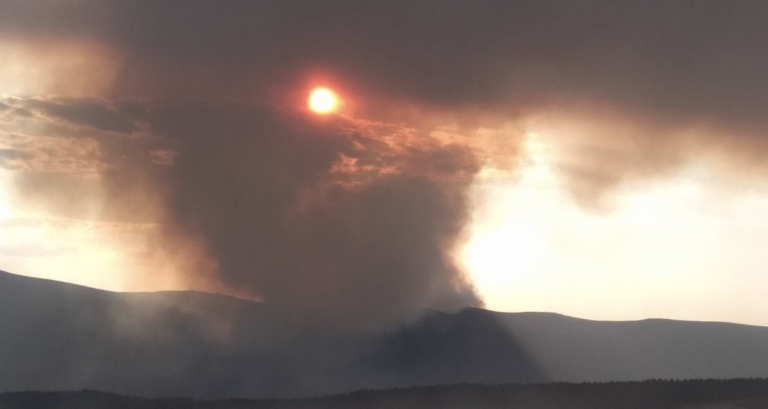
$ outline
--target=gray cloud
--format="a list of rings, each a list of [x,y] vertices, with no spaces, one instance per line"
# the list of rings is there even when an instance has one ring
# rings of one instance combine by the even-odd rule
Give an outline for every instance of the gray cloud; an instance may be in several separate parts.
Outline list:
[[[0,149],[0,160],[4,164],[8,163],[7,162],[19,159],[27,159],[33,156],[31,153],[22,150],[16,149],[9,149]]]
[[[90,97],[66,97],[49,96],[45,97],[3,97],[3,105],[7,107],[0,112],[6,111],[5,115],[6,121],[34,121],[36,127],[46,127],[45,134],[55,133],[64,136],[91,136],[109,134],[113,136],[120,135],[128,136],[141,130],[141,118],[146,105],[140,101],[127,100],[116,102],[108,101],[102,98]]]
[[[36,98],[24,100],[22,104],[25,108],[37,111],[41,114],[65,121],[74,125],[83,125],[105,131],[128,133],[138,128],[130,112],[120,112],[117,107],[112,106],[109,102],[95,98],[73,98],[62,98],[44,99]]]

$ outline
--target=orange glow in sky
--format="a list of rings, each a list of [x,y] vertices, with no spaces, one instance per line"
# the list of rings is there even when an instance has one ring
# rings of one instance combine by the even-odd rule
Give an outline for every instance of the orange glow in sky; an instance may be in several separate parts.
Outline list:
[[[314,88],[310,94],[308,101],[308,106],[312,112],[323,115],[336,112],[340,103],[339,97],[331,90],[327,88]]]

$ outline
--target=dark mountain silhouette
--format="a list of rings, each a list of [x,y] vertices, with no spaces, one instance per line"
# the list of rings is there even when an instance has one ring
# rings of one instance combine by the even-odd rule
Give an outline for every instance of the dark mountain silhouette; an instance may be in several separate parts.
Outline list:
[[[87,390],[78,392],[21,392],[0,394],[0,409],[224,409],[428,409],[432,408],[449,409],[617,409],[764,409],[768,403],[768,379],[738,379],[733,380],[704,380],[670,381],[656,380],[637,382],[587,383],[578,384],[562,383],[527,385],[512,384],[497,385],[460,384],[377,391],[362,391],[329,397],[285,400],[252,400],[238,399],[216,400],[198,400],[187,398],[147,399]]]
[[[648,320],[628,322],[598,322],[545,313],[500,313],[471,308],[454,314],[427,312],[420,320],[382,332],[335,331],[291,325],[281,312],[264,304],[217,295],[192,292],[116,293],[0,272],[0,391],[93,389],[146,397],[185,396],[196,398],[254,397],[267,398],[318,396],[364,389],[406,388],[411,386],[465,383],[538,383],[554,381],[582,382],[663,379],[768,377],[768,328],[724,323]]]

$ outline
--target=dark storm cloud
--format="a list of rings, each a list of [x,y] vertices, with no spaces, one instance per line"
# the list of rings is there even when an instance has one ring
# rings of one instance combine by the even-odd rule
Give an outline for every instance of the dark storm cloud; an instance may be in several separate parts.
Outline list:
[[[78,0],[51,3],[13,0],[0,3],[0,35],[9,41],[21,37],[43,42],[70,41],[99,42],[120,60],[111,90],[100,97],[118,101],[132,97],[153,101],[150,107],[125,109],[116,101],[47,98],[26,109],[73,124],[126,133],[139,129],[166,144],[139,143],[132,139],[98,139],[111,167],[102,176],[107,205],[131,214],[142,208],[167,222],[167,246],[184,237],[199,236],[225,284],[251,289],[266,300],[313,318],[358,323],[366,316],[379,323],[409,315],[420,308],[477,303],[476,298],[449,254],[460,239],[468,217],[467,188],[483,164],[482,158],[500,150],[495,144],[482,153],[470,142],[447,143],[430,132],[446,124],[464,130],[495,126],[550,111],[598,123],[580,134],[566,161],[557,165],[584,204],[626,178],[663,173],[708,148],[755,162],[764,156],[768,93],[763,76],[768,70],[768,3],[761,1],[457,1],[247,1],[141,2]],[[299,112],[307,86],[319,81],[337,86],[347,97],[347,116],[315,122]]]

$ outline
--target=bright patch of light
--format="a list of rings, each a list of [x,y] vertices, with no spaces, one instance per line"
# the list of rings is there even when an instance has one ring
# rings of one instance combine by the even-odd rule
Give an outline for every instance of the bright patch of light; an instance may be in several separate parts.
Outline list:
[[[11,206],[10,198],[7,192],[11,190],[10,174],[4,170],[0,175],[0,221],[4,221],[10,219],[14,217],[14,212]]]
[[[339,103],[339,98],[333,91],[327,88],[316,88],[311,93],[308,100],[309,109],[318,114],[329,114],[334,112],[338,109]]]
[[[768,191],[753,187],[749,190],[734,187],[720,170],[701,165],[683,169],[677,175],[614,191],[615,207],[603,213],[580,207],[567,190],[555,167],[547,143],[528,144],[527,166],[514,177],[497,176],[498,172],[483,172],[476,181],[472,194],[475,206],[469,239],[461,251],[460,257],[490,309],[506,311],[549,311],[587,318],[617,320],[656,317],[699,320],[717,320],[768,325],[768,313],[763,310],[764,267],[768,262],[768,256],[760,245],[768,239]]]
[[[7,220],[13,217],[13,215],[14,215],[12,210],[3,197],[0,197],[0,221]]]
[[[536,269],[547,254],[546,225],[550,222],[546,208],[550,202],[547,197],[551,192],[551,177],[550,168],[544,157],[547,147],[536,135],[529,134],[525,144],[528,162],[521,179],[510,178],[508,172],[497,172],[492,169],[484,169],[475,188],[474,195],[478,202],[470,239],[463,249],[462,258],[469,271],[473,274],[476,283],[481,290],[493,288],[507,288],[527,279],[524,272]],[[495,304],[492,299],[487,299],[488,304]]]
[[[56,93],[81,95],[89,95],[97,93],[109,87],[117,72],[117,57],[99,44],[82,41],[73,41],[41,42],[0,39],[0,94],[24,96]]]

